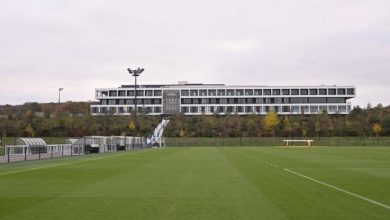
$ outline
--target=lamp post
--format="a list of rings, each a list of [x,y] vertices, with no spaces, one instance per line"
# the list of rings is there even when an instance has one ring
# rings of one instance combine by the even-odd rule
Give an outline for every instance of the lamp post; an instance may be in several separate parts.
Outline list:
[[[137,113],[138,109],[137,108],[137,77],[145,70],[142,68],[133,69],[128,68],[127,71],[128,69],[129,74],[135,77],[134,95],[135,99],[135,110],[134,114],[135,126],[135,130],[136,134],[138,134],[138,130],[139,126],[138,127]]]
[[[58,89],[59,93],[58,105],[60,105],[61,99],[61,91],[63,91],[63,88],[60,88]]]
[[[58,103],[57,112],[57,116],[55,117],[59,117],[60,108],[61,98],[61,91],[63,91],[63,88],[60,88],[58,89],[59,93]],[[57,137],[59,137],[59,125],[57,125]]]

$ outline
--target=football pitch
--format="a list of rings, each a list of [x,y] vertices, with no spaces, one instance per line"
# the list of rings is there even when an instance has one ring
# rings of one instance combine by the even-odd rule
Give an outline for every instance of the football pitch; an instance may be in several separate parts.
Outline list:
[[[121,152],[52,160],[21,162],[0,166],[0,219],[196,219],[390,219],[390,147],[323,147],[301,148],[265,147],[175,147],[177,148],[154,149],[132,152]]]

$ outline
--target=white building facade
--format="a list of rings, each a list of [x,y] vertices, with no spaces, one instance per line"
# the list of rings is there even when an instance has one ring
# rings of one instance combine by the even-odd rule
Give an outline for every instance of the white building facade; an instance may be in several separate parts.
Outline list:
[[[137,85],[137,106],[139,114],[156,115],[169,115],[181,113],[187,115],[237,114],[243,115],[252,114],[265,114],[270,111],[274,111],[281,115],[292,114],[318,114],[324,112],[331,114],[349,114],[351,107],[350,99],[356,97],[356,88],[352,86],[251,86],[232,86],[221,84],[199,84],[179,83],[181,84],[163,85]],[[104,115],[108,114],[123,115],[128,115],[135,111],[135,105],[134,86],[129,86],[125,85],[118,88],[98,88],[95,92],[95,97],[99,102],[90,106],[92,115]]]

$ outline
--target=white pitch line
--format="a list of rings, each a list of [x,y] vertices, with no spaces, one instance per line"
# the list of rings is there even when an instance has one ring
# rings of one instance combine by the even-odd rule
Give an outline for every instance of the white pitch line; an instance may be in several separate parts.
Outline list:
[[[103,159],[128,155],[126,154],[120,154],[118,155],[113,155],[106,157],[102,156],[104,157],[93,158],[88,160],[83,160],[71,163],[67,163],[55,164],[53,165],[36,167],[28,169],[23,170],[13,171],[8,172],[0,173],[0,176],[10,174],[21,173],[30,171],[35,170],[48,168],[60,166],[67,165],[72,165],[80,163],[89,162],[91,161]],[[137,152],[133,152],[132,154],[136,154],[145,152],[147,151],[141,151]]]
[[[284,168],[283,170],[284,170],[291,173],[301,177],[312,181],[328,187],[336,190],[347,194],[352,196],[363,200],[376,205],[384,208],[390,210],[390,206],[387,205],[373,200],[363,196],[356,194],[340,188],[326,183],[321,181],[304,175],[294,171],[287,169]]]

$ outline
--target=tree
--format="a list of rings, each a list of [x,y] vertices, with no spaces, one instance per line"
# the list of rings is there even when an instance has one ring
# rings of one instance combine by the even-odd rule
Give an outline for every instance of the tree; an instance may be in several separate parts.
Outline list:
[[[285,132],[289,134],[288,135],[289,139],[291,139],[292,126],[291,127],[290,121],[287,115],[286,115],[283,121],[284,131],[287,131]]]
[[[179,131],[179,135],[182,139],[185,135],[185,132],[183,128],[182,127]]]
[[[379,123],[374,123],[372,126],[372,130],[376,135],[377,138],[382,129]]]
[[[269,132],[272,133],[272,136],[275,137],[275,131],[276,127],[279,123],[279,121],[277,113],[270,111],[271,112],[267,112],[267,113],[263,119],[262,122],[262,127],[264,130]]]
[[[28,133],[29,137],[34,137],[35,132],[30,123],[26,128],[25,131]]]

